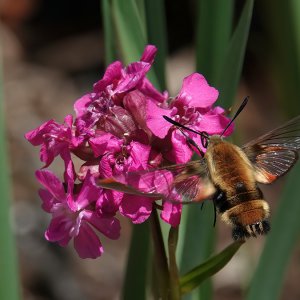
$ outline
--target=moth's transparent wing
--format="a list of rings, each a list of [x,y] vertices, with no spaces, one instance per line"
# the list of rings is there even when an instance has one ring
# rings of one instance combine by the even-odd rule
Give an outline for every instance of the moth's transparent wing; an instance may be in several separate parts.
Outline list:
[[[256,181],[267,184],[272,182],[289,171],[291,167],[295,164],[298,158],[298,152],[300,149],[300,116],[298,116],[283,125],[252,141],[243,146],[242,148],[254,166]]]
[[[117,190],[132,194],[146,196],[172,202],[181,203],[205,200],[215,192],[215,188],[207,176],[207,168],[204,160],[197,161],[193,161],[186,164],[174,165],[161,168],[127,173],[112,179],[105,179],[99,182],[102,187]]]

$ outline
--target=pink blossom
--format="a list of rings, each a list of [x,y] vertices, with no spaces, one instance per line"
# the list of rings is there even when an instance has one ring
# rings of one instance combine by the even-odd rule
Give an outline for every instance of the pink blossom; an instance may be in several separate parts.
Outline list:
[[[35,146],[40,146],[40,160],[48,167],[56,157],[62,157],[65,167],[63,183],[52,172],[45,170],[36,172],[37,179],[44,187],[39,193],[42,200],[42,208],[53,216],[45,235],[47,240],[66,246],[72,238],[74,246],[80,257],[87,258],[95,258],[103,254],[103,248],[98,236],[101,233],[112,239],[119,238],[120,226],[119,222],[115,217],[116,213],[128,218],[135,224],[143,223],[151,216],[155,201],[162,200],[161,219],[175,227],[179,225],[182,211],[181,196],[173,183],[176,175],[160,167],[174,163],[187,163],[195,150],[187,141],[187,136],[195,142],[204,153],[206,149],[199,134],[187,131],[184,133],[162,117],[166,116],[196,131],[205,132],[209,135],[220,134],[229,122],[222,108],[214,105],[218,97],[218,91],[209,85],[203,75],[194,73],[186,77],[176,98],[169,99],[167,91],[159,92],[146,77],[153,64],[157,49],[151,45],[147,45],[140,60],[125,66],[119,61],[114,62],[108,66],[102,78],[94,84],[91,90],[77,100],[74,105],[75,119],[70,115],[66,116],[63,125],[51,120],[24,135],[26,139]],[[100,188],[97,183],[106,178],[112,178],[139,191],[136,195],[123,193],[124,189],[118,191]],[[72,160],[75,154],[82,161],[76,173]],[[231,134],[234,126],[230,126],[225,135]]]
[[[115,114],[110,111],[117,105],[121,109],[123,97],[128,93],[134,90],[139,90],[145,95],[151,97],[157,101],[162,101],[167,98],[167,94],[162,94],[156,90],[152,84],[145,77],[152,65],[157,50],[155,46],[149,45],[145,49],[140,61],[131,63],[127,67],[123,67],[121,62],[117,61],[109,65],[102,79],[95,83],[93,88],[93,92],[85,95],[76,101],[74,108],[78,118],[82,118],[85,122],[91,126],[97,125],[97,127],[107,130],[104,126],[108,118],[115,115]],[[119,123],[126,124],[126,121],[122,122],[119,117]],[[122,115],[126,115],[126,111],[123,110]],[[123,131],[123,133],[131,131]],[[120,137],[117,133],[116,135]]]
[[[143,170],[148,169],[148,162],[151,148],[147,145],[142,144],[138,142],[131,142],[128,146],[122,145],[117,145],[114,150],[106,153],[100,161],[99,167],[100,177],[104,178],[117,177],[132,171]],[[153,201],[147,197],[139,197],[131,195],[116,194],[118,201],[117,205],[121,214],[131,219],[133,223],[140,223],[145,221],[151,214]],[[104,193],[111,193],[108,195],[106,194],[107,199],[112,196],[111,191],[108,191]],[[112,197],[109,202],[113,202]]]
[[[79,150],[84,141],[94,133],[90,131],[84,131],[84,128],[80,127],[80,123],[78,123],[79,126],[73,128],[73,119],[71,115],[67,115],[65,119],[63,124],[59,124],[53,120],[47,121],[37,128],[25,134],[25,138],[32,144],[35,146],[41,145],[40,156],[40,160],[45,163],[45,167],[49,166],[52,162],[56,156],[60,155],[66,163],[69,159],[71,151],[78,153],[83,152],[81,156],[84,156],[84,151]]]
[[[148,127],[154,135],[163,140],[170,147],[165,150],[165,158],[174,163],[185,163],[190,160],[193,152],[187,142],[185,137],[170,123],[166,121],[163,117],[165,115],[186,126],[192,129],[200,132],[204,131],[211,135],[222,133],[223,130],[230,120],[224,116],[223,110],[212,107],[218,96],[218,91],[214,88],[209,86],[202,74],[194,73],[184,79],[183,85],[178,95],[170,102],[169,107],[160,107],[159,104],[148,101],[147,108],[146,122]],[[203,152],[207,150],[201,145],[200,136],[194,133],[189,132],[185,133],[197,143]],[[232,134],[233,126],[229,126],[231,127],[226,131],[226,135]]]
[[[102,191],[96,185],[92,176],[88,173],[78,193],[74,193],[74,182],[72,178],[68,178],[68,185],[67,192],[65,192],[62,182],[51,172],[47,170],[36,171],[36,176],[39,182],[43,185],[45,189],[41,189],[39,193],[43,202],[42,206],[45,211],[52,214],[52,219],[48,228],[45,233],[47,241],[56,242],[61,246],[66,246],[73,237],[74,242],[74,246],[78,254],[82,258],[98,258],[103,252],[103,248],[98,236],[94,230],[98,231],[112,239],[117,239],[119,236],[120,226],[119,222],[115,217],[102,215],[98,215],[93,208],[96,202],[101,195]]]

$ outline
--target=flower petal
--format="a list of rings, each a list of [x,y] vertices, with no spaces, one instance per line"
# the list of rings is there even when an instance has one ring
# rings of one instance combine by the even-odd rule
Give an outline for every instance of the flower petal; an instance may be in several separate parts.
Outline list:
[[[37,170],[35,174],[37,179],[51,194],[56,200],[57,198],[57,202],[63,202],[66,196],[63,185],[59,178],[54,175],[51,171],[47,170]]]
[[[110,155],[104,155],[101,159],[99,163],[99,172],[101,177],[105,178],[109,178],[113,176],[113,163],[111,163],[115,161],[115,159],[113,156],[113,154],[108,154]]]
[[[148,161],[151,148],[149,145],[145,145],[138,142],[134,142],[134,141],[130,143],[130,155],[132,159],[132,163],[130,167],[130,171],[135,171],[139,169],[145,170],[148,166]]]
[[[67,239],[69,240],[71,239],[71,235],[69,233],[73,225],[72,221],[64,215],[59,215],[59,216],[52,218],[48,228],[45,233],[45,238],[49,241],[54,242],[58,242],[61,240]]]
[[[136,123],[138,123],[140,127],[144,130],[149,132],[149,130],[146,125],[146,106],[147,100],[144,94],[137,90],[134,90],[124,96],[123,101],[124,106],[132,115],[132,116]]]
[[[139,85],[141,81],[145,78],[147,72],[150,70],[151,66],[149,63],[141,62],[135,62],[128,65],[128,66],[123,73],[123,79],[119,81],[119,82],[114,92],[117,93],[124,93],[129,91],[133,89],[138,85]]]
[[[104,133],[102,134],[97,136],[97,137],[89,139],[89,143],[91,146],[96,157],[100,156],[108,152],[114,152],[119,151],[121,150],[121,146],[123,142],[122,140],[117,138],[111,134],[109,133]]]
[[[166,201],[163,205],[163,210],[161,213],[161,218],[166,222],[170,224],[171,226],[176,227],[180,224],[181,215],[182,209],[182,204],[175,204]]]
[[[92,175],[91,175],[89,171],[86,176],[76,201],[77,210],[80,210],[87,207],[90,204],[97,201],[100,197],[103,190],[96,186],[95,179]]]
[[[160,93],[146,77],[145,77],[140,86],[139,85],[139,90],[146,96],[151,98],[151,99],[160,103],[164,102],[169,98],[167,90],[162,93]]]
[[[44,189],[40,189],[38,193],[42,201],[42,209],[47,212],[50,213],[53,206],[57,201],[49,191]]]
[[[217,134],[221,134],[226,126],[229,124],[230,121],[231,120],[222,114],[206,114],[201,117],[198,128],[195,130],[205,131],[209,134],[212,135]],[[234,124],[231,124],[229,128],[225,132],[224,136],[228,136],[233,133],[234,128]]]
[[[74,107],[74,108],[76,115],[77,118],[80,118],[85,115],[89,106],[92,102],[92,95],[89,93],[84,95],[75,102]]]
[[[90,258],[94,259],[102,255],[103,251],[103,248],[98,236],[95,233],[88,224],[86,224],[83,222],[80,228],[79,234],[74,238],[74,247],[81,258]]]
[[[138,224],[142,223],[148,219],[152,211],[152,202],[153,202],[150,198],[132,195],[124,194],[122,202],[120,205],[120,213],[125,216],[131,219],[134,224]]]
[[[85,210],[83,219],[85,220],[95,227],[96,229],[107,237],[111,239],[118,239],[120,235],[120,230],[121,228],[120,223],[118,219],[114,217],[105,217],[99,216],[96,212],[86,211]]]
[[[102,193],[102,194],[97,201],[96,206],[96,210],[99,215],[105,217],[109,217],[114,216],[119,209],[119,206],[121,202],[123,197],[123,193],[121,192],[116,191],[112,190],[104,189]]]
[[[217,100],[219,93],[215,88],[209,86],[204,76],[198,73],[194,73],[184,78],[182,87],[175,101],[184,102],[185,105],[191,107],[202,107],[204,108],[210,106]]]
[[[172,110],[167,109],[163,109],[157,106],[153,101],[149,100],[147,102],[147,107],[146,112],[147,110],[146,122],[148,127],[152,132],[154,135],[160,138],[164,138],[167,134],[172,125],[172,124],[166,121],[163,117],[163,115],[165,115],[169,117],[171,117]]]
[[[122,139],[126,136],[127,136],[131,134],[137,130],[136,124],[135,123],[131,115],[127,110],[120,106],[114,105],[116,106],[111,107],[110,110],[110,114],[107,115],[104,123],[102,127],[103,130],[110,133],[119,138]]]
[[[53,127],[60,126],[54,120],[50,120],[37,127],[36,129],[32,130],[25,134],[25,138],[33,145],[36,146],[42,144],[44,140],[44,136],[43,138],[44,133],[51,131]]]
[[[120,79],[121,77],[122,64],[120,61],[116,61],[114,62],[108,66],[102,79],[98,81],[98,82],[94,84],[94,91],[96,92],[100,92],[104,90],[109,85],[113,83],[113,81]]]
[[[143,53],[140,59],[140,61],[149,62],[147,63],[153,64],[154,60],[157,50],[157,48],[153,45],[147,45],[145,48]]]
[[[172,149],[166,155],[167,159],[173,162],[178,164],[187,162],[191,159],[193,152],[188,146],[186,140],[186,139],[182,134],[177,132],[177,130],[174,130],[171,135]]]

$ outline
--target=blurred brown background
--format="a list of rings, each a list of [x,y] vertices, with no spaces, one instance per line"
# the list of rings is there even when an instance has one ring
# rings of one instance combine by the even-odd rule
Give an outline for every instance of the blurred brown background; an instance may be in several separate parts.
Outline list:
[[[100,1],[16,0],[0,0],[0,42],[3,58],[7,133],[12,174],[14,200],[12,206],[12,215],[18,248],[23,299],[36,300],[119,299],[130,236],[130,224],[122,218],[122,234],[120,240],[112,241],[102,238],[105,252],[102,258],[95,260],[80,260],[70,245],[66,250],[48,242],[42,237],[49,221],[48,215],[41,210],[34,173],[41,166],[37,147],[35,150],[24,138],[24,133],[38,126],[43,122],[52,118],[61,123],[65,115],[73,112],[73,104],[76,99],[91,89],[93,83],[102,77],[104,69],[104,53]],[[242,141],[262,133],[280,123],[283,118],[276,103],[276,94],[267,57],[271,47],[266,33],[262,25],[262,16],[255,9],[242,79],[237,98],[241,99],[248,94],[251,98],[250,103],[237,122],[238,131],[243,133]],[[170,54],[167,67],[169,91],[173,97],[180,89],[182,78],[194,71],[194,63],[192,42],[194,31],[192,4],[185,10],[181,9],[180,1],[166,1],[168,18]],[[242,299],[242,288],[247,285],[262,247],[263,237],[248,242],[228,266],[215,277],[215,299]],[[282,299],[300,299],[299,278],[300,246],[299,244],[290,263],[284,286]],[[271,187],[263,188],[266,198],[270,200],[272,210],[276,209],[276,196],[284,182],[280,181]],[[230,241],[230,230],[218,225],[219,235],[218,249],[224,248]],[[52,168],[57,174],[61,173],[62,164],[57,159]],[[183,21],[178,25],[176,20],[179,13]]]

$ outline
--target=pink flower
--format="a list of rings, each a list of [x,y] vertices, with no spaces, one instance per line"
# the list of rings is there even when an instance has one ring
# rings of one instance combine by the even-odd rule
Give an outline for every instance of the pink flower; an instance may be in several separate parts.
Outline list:
[[[207,132],[209,135],[220,134],[223,130],[230,120],[223,114],[224,110],[212,107],[218,96],[218,91],[214,88],[209,86],[202,74],[195,73],[185,78],[181,89],[178,95],[169,105],[169,107],[162,107],[152,101],[147,101],[147,109],[146,122],[148,127],[154,135],[163,140],[169,147],[164,149],[165,154],[165,158],[172,162],[179,163],[185,163],[190,160],[193,152],[186,142],[186,138],[170,123],[166,121],[162,116],[165,115],[182,124],[194,130]],[[199,135],[190,132],[186,132],[196,143],[200,147],[202,151],[206,150],[201,143]],[[233,126],[229,126],[231,127],[226,131],[226,135],[232,134]]]
[[[121,176],[126,173],[141,170],[145,170],[148,168],[148,164],[151,148],[149,145],[145,145],[138,142],[131,142],[128,146],[115,143],[116,147],[104,155],[100,161],[99,167],[100,177],[107,178]],[[114,207],[118,206],[119,210],[122,215],[131,219],[133,223],[142,223],[151,215],[153,200],[148,197],[135,196],[126,194],[124,195],[118,194],[112,195],[110,190],[103,192],[109,200],[110,198],[110,203],[114,203],[111,196],[117,196],[118,202]],[[96,148],[96,138],[92,147]]]
[[[96,185],[92,176],[87,174],[84,182],[80,187],[79,192],[74,192],[74,182],[71,177],[67,178],[68,182],[67,192],[65,192],[62,182],[51,172],[46,170],[36,172],[36,176],[38,180],[45,188],[38,191],[43,202],[42,206],[45,211],[52,214],[52,219],[48,228],[45,233],[47,241],[56,242],[61,246],[66,246],[73,237],[75,250],[81,258],[98,258],[103,252],[103,248],[98,236],[94,230],[98,231],[111,239],[115,239],[119,238],[120,226],[119,222],[115,217],[102,215],[98,215],[94,209],[96,201],[100,198],[102,191]]]
[[[164,101],[168,96],[157,91],[145,76],[152,66],[157,49],[153,45],[148,45],[145,49],[140,61],[131,63],[127,67],[123,67],[121,62],[117,61],[109,65],[102,79],[95,83],[93,88],[93,92],[85,95],[76,101],[74,107],[77,117],[83,119],[88,126],[95,126],[106,131],[110,128],[105,127],[107,122],[115,122],[107,119],[112,118],[116,115],[112,110],[118,109],[122,109],[124,96],[130,92],[136,90],[140,91],[145,95],[160,102]],[[121,117],[118,117],[115,121],[122,129],[122,134],[130,132],[134,129],[130,126],[127,131],[123,129],[123,125],[131,122],[130,117],[124,109],[121,111]],[[123,120],[122,118],[123,114],[127,116],[128,120]],[[120,138],[120,134],[113,133]],[[116,130],[113,125],[112,128]]]
[[[70,152],[76,153],[84,157],[88,154],[84,152],[84,148],[81,147],[86,139],[93,135],[92,131],[85,130],[85,126],[81,126],[80,121],[77,127],[73,126],[73,119],[71,115],[67,115],[65,119],[63,124],[59,124],[53,120],[49,120],[37,128],[25,134],[25,138],[33,145],[36,146],[41,145],[40,156],[40,160],[45,163],[45,167],[49,166],[52,162],[56,156],[60,155],[66,163],[70,158]]]
[[[66,246],[72,238],[75,248],[81,258],[95,258],[103,254],[103,248],[98,236],[101,233],[112,239],[119,238],[120,222],[115,218],[116,212],[128,218],[136,225],[147,220],[151,214],[155,201],[162,200],[161,218],[172,226],[179,226],[182,208],[182,196],[178,191],[180,182],[174,185],[175,173],[160,167],[174,163],[187,163],[195,150],[187,141],[187,136],[195,142],[204,153],[206,149],[199,134],[187,131],[183,133],[162,117],[166,116],[196,131],[205,132],[210,135],[220,134],[229,122],[222,108],[213,106],[218,98],[218,91],[209,85],[201,74],[195,73],[186,77],[176,98],[168,99],[168,93],[158,91],[146,77],[153,64],[157,49],[151,45],[147,45],[139,61],[134,62],[125,67],[119,60],[108,66],[102,78],[94,84],[90,91],[77,100],[74,105],[75,119],[70,115],[66,116],[63,125],[51,120],[24,135],[26,139],[35,146],[41,146],[40,159],[47,167],[58,155],[63,159],[65,166],[64,179],[62,183],[52,172],[45,170],[36,172],[37,179],[45,187],[39,191],[43,209],[53,216],[45,235],[47,240]],[[118,181],[136,189],[137,193],[129,194],[124,193],[124,188],[117,191],[101,188],[96,184],[107,178]],[[79,171],[75,172],[72,160],[75,155],[82,160]],[[226,132],[227,136],[233,131],[233,125]]]

